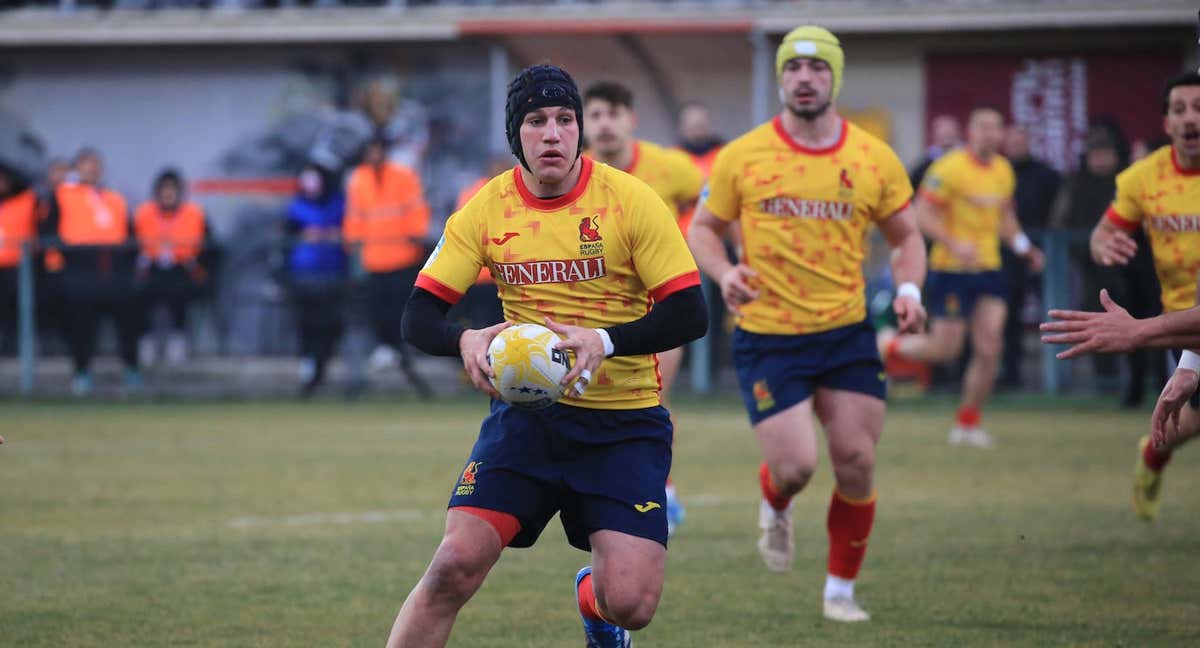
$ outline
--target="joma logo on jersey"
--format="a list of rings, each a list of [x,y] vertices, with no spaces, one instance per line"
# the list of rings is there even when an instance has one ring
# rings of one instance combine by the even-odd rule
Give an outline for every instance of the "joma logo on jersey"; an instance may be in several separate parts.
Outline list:
[[[603,257],[584,259],[540,261],[530,261],[514,263],[499,263],[495,266],[497,278],[509,285],[520,285],[575,282],[596,280],[607,275]]]
[[[1200,215],[1184,215],[1174,214],[1172,215],[1155,216],[1148,219],[1148,222],[1151,229],[1166,233],[1200,232]]]

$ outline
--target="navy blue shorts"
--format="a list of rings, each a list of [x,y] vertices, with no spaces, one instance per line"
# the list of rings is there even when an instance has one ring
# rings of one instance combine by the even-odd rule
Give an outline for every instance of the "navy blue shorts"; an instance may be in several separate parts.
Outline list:
[[[978,299],[984,296],[992,296],[1008,302],[1007,284],[1002,272],[997,270],[974,273],[961,273],[929,271],[924,286],[924,297],[926,307],[930,318],[966,318],[970,316]]]
[[[521,522],[521,529],[508,546],[532,547],[553,515],[558,512],[570,545],[590,552],[589,534],[599,530],[611,530],[656,541],[666,546],[665,486],[672,460],[672,425],[667,410],[660,406],[630,410],[600,410],[557,404],[542,410],[530,411],[493,400],[490,414],[482,423],[480,435],[449,502],[449,507],[470,506],[511,514]]]
[[[864,322],[814,334],[800,335],[759,335],[736,328],[733,343],[734,360],[743,401],[753,425],[769,417],[811,397],[819,387],[863,393],[884,400],[886,396],[886,375],[878,354],[874,327]]]
[[[1200,389],[1198,389],[1189,400],[1189,405],[1193,408],[1200,409]],[[1180,360],[1184,351],[1181,349],[1174,349],[1170,351],[1177,365]]]

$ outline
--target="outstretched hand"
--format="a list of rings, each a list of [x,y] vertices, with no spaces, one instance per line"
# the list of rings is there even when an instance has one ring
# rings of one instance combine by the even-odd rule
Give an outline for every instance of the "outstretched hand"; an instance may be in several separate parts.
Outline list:
[[[1051,310],[1048,314],[1052,321],[1042,323],[1039,328],[1044,334],[1040,340],[1047,344],[1071,344],[1070,348],[1055,355],[1059,359],[1075,358],[1090,353],[1113,353],[1130,351],[1138,346],[1140,322],[1114,301],[1105,289],[1100,291],[1100,301],[1105,311],[1097,312],[1062,310]]]
[[[1178,368],[1172,376],[1158,398],[1151,420],[1152,442],[1155,447],[1163,447],[1170,443],[1179,435],[1180,413],[1200,385],[1200,374],[1190,369]]]
[[[605,356],[604,343],[599,333],[594,329],[557,323],[548,316],[544,318],[546,327],[562,337],[562,341],[555,344],[556,349],[571,351],[574,355],[574,362],[571,368],[561,381],[561,386],[568,390],[568,396],[576,398],[581,396],[590,382],[593,374],[600,366]]]

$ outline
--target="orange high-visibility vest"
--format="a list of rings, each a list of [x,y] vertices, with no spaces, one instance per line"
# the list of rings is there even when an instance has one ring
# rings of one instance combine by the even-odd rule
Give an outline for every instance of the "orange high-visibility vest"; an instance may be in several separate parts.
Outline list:
[[[364,164],[358,167],[351,176],[348,188],[347,213],[343,223],[343,235],[348,242],[361,244],[361,257],[364,269],[371,272],[386,272],[412,266],[420,262],[425,250],[419,241],[428,235],[430,212],[424,199],[419,177],[414,171],[400,164],[388,162],[379,168]]]
[[[155,201],[147,201],[138,207],[135,217],[134,225],[142,256],[158,262],[167,261],[171,264],[176,265],[196,260],[201,250],[205,235],[205,224],[203,212],[199,205],[191,202],[182,203],[174,212],[165,212]]]
[[[10,268],[19,264],[22,254],[23,244],[35,234],[35,218],[37,203],[36,196],[32,190],[27,190],[0,202],[0,268]]]
[[[711,175],[713,164],[717,155],[720,151],[722,147],[717,146],[710,151],[702,155],[689,154],[694,163],[699,167],[706,182]],[[686,237],[695,213],[698,202],[682,213],[677,221],[682,232]]]
[[[55,191],[59,209],[59,236],[64,243],[71,245],[117,245],[125,242],[129,235],[127,206],[123,197],[114,191],[80,184],[64,183]]]

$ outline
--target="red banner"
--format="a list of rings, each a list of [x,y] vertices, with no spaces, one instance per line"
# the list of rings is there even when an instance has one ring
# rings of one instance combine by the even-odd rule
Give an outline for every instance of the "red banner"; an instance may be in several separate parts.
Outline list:
[[[1160,92],[1165,81],[1182,70],[1182,56],[1180,52],[1158,51],[1083,53],[1074,55],[956,54],[932,54],[925,57],[927,119],[948,113],[964,120],[971,108],[982,103],[1002,109],[1010,120],[1030,128],[1033,154],[1061,171],[1077,167],[1088,125],[1102,118],[1116,122],[1130,141],[1140,138],[1150,141],[1162,135]]]

